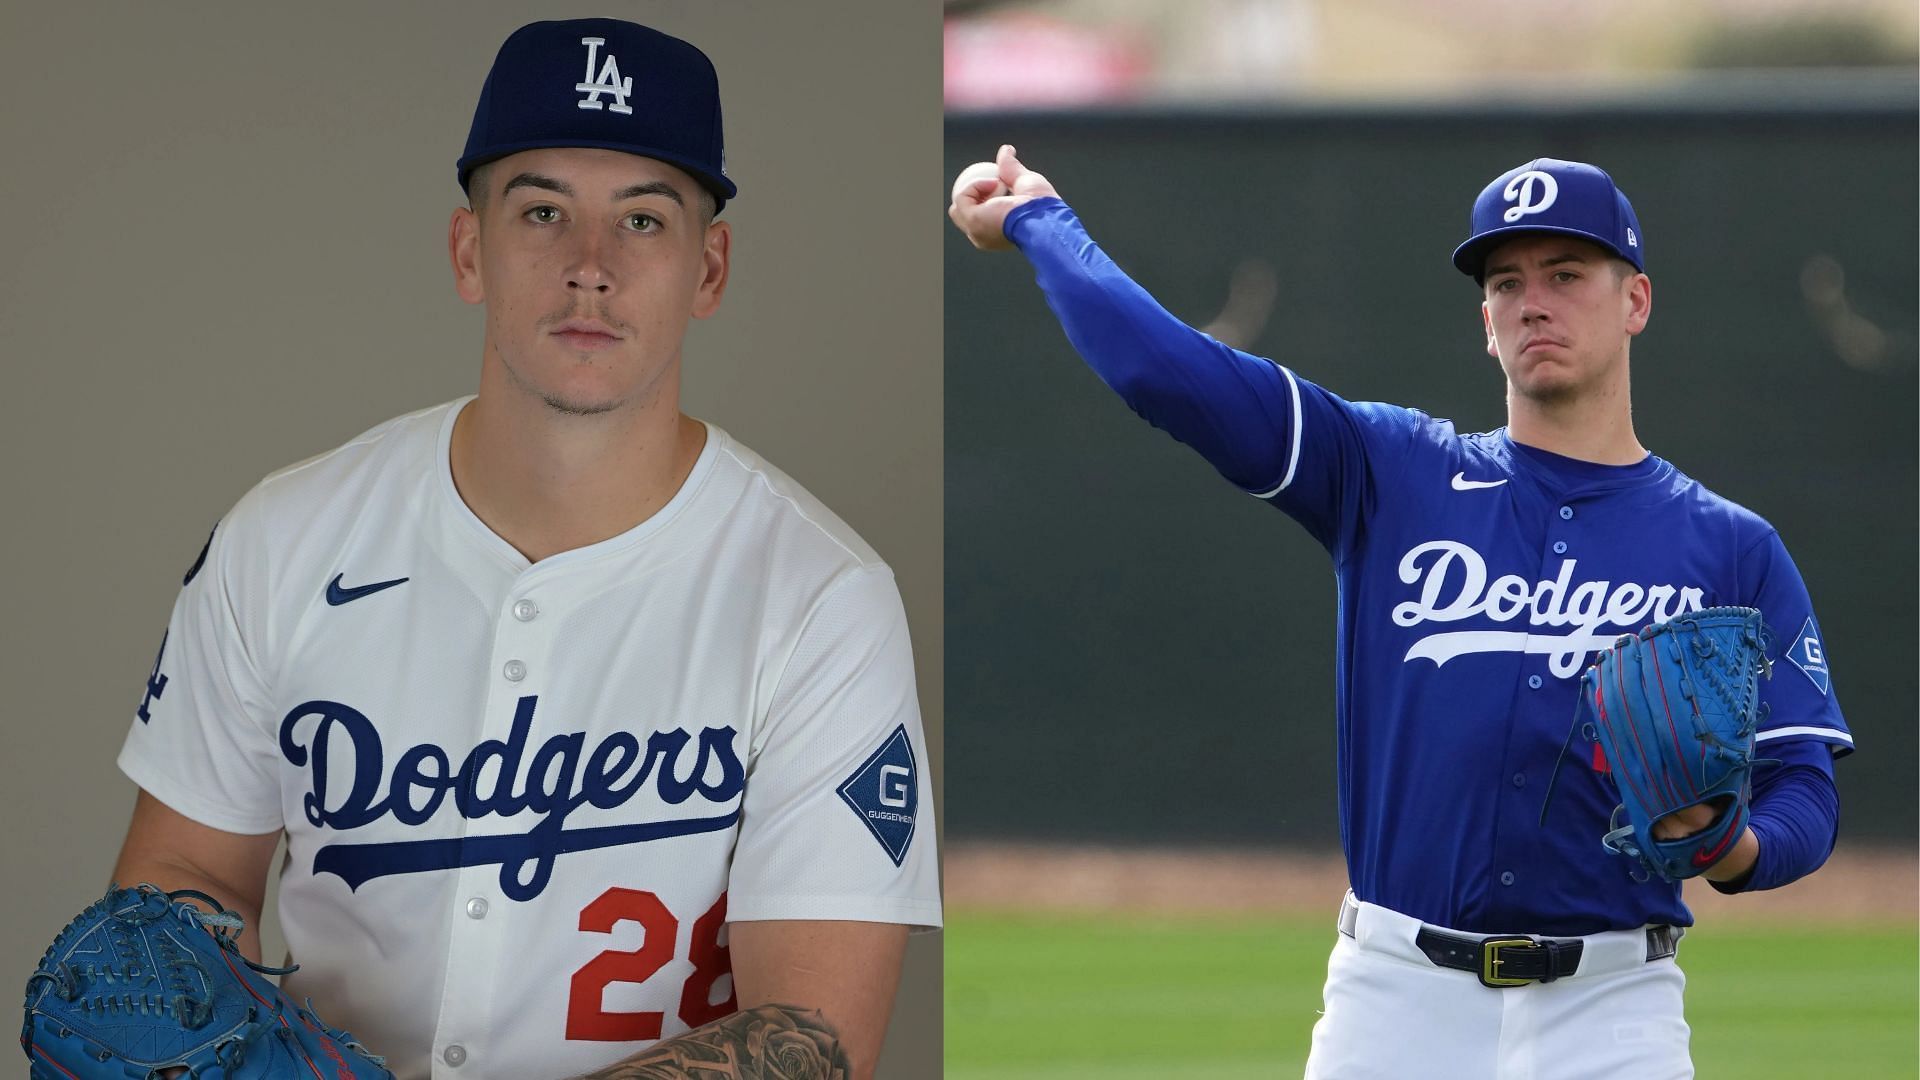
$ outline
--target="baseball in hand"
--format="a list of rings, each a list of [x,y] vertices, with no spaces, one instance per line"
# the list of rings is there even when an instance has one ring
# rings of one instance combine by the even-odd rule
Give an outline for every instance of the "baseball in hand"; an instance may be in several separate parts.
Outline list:
[[[962,171],[953,185],[949,217],[975,247],[984,250],[1003,250],[1012,246],[1004,233],[1004,221],[1008,213],[1018,205],[1036,198],[1058,195],[1044,175],[1030,170],[1018,160],[1014,146],[1002,144],[993,162],[976,162]]]

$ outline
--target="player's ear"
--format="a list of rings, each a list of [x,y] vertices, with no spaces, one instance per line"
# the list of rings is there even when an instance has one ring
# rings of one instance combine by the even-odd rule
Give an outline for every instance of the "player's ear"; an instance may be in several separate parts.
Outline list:
[[[448,235],[449,254],[454,276],[456,291],[462,300],[470,304],[480,304],[486,299],[479,266],[479,222],[473,211],[465,207],[458,207],[453,212]]]
[[[698,285],[691,314],[696,319],[707,319],[717,311],[728,280],[730,261],[730,225],[723,221],[712,221],[706,227],[701,264],[701,279]]]
[[[1483,300],[1482,307],[1483,327],[1486,337],[1486,352],[1495,359],[1499,359],[1491,318],[1489,304]]]
[[[1626,301],[1627,307],[1626,330],[1629,335],[1637,335],[1645,328],[1650,317],[1651,305],[1651,281],[1645,273],[1636,273],[1626,285]]]

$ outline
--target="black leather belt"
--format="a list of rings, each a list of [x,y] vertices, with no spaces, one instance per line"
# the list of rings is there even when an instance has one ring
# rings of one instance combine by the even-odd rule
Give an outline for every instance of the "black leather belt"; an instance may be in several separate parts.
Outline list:
[[[1577,972],[1584,946],[1584,941],[1529,937],[1467,936],[1423,926],[1416,936],[1416,944],[1434,965],[1475,973],[1483,985],[1497,990],[1536,982],[1550,982]],[[1661,924],[1646,927],[1647,962],[1675,956],[1683,928]],[[1342,904],[1338,925],[1341,933],[1354,937],[1358,907],[1350,900]]]

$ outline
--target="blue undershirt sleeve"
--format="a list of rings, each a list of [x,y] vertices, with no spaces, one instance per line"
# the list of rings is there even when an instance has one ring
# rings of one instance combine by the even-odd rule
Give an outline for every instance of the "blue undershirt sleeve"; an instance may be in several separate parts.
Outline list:
[[[1231,348],[1180,321],[1116,266],[1090,238],[1069,206],[1050,196],[1019,205],[1004,219],[1003,232],[1029,259],[1047,301],[1079,355],[1137,414],[1200,453],[1227,479],[1246,490],[1257,492],[1280,483],[1287,471],[1297,418],[1297,397],[1285,372],[1271,361]]]
[[[1833,775],[1832,748],[1825,743],[1807,738],[1762,745],[1762,754],[1780,759],[1781,764],[1756,767],[1749,825],[1760,844],[1755,866],[1743,880],[1710,883],[1722,893],[1748,892],[1778,888],[1817,870],[1829,857],[1837,837],[1839,802]]]

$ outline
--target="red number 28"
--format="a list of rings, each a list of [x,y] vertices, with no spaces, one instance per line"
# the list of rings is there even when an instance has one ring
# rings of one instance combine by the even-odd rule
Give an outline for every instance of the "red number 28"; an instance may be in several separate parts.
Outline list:
[[[570,1040],[613,1041],[641,1041],[661,1038],[664,1013],[660,1011],[610,1012],[603,1007],[603,993],[609,983],[645,983],[674,958],[680,922],[652,892],[612,887],[580,911],[579,928],[585,932],[608,933],[620,922],[635,922],[642,928],[643,941],[637,950],[604,950],[572,975],[565,1036]],[[690,1027],[698,1027],[737,1010],[736,998],[731,989],[725,1001],[715,1004],[709,1000],[716,982],[731,971],[728,948],[719,944],[718,935],[726,920],[725,893],[693,924],[688,956],[695,966],[682,988],[678,1017]]]

